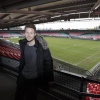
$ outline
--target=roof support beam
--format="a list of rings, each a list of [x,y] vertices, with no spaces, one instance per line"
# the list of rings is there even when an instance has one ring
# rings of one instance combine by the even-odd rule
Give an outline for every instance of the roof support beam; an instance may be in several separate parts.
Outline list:
[[[5,8],[0,11],[0,12],[3,11],[7,11],[12,10],[16,8],[16,9],[20,9],[28,7],[40,5],[48,3],[60,1],[61,0],[26,0],[16,3],[9,2],[9,4],[5,6],[6,5],[2,5],[4,6],[0,5],[1,6],[3,7],[1,8]],[[4,1],[2,1],[2,4],[6,4],[6,2]],[[7,2],[8,2],[8,1],[7,0]]]
[[[98,9],[100,6],[100,0],[98,0],[92,8],[91,10],[93,11],[94,10]]]
[[[11,11],[3,12],[0,14],[7,14],[14,13],[23,14],[27,14],[25,15],[29,14],[42,15],[58,15],[63,13],[58,13],[54,12],[56,13],[50,12],[46,12],[36,11],[32,11],[20,10],[13,10]]]
[[[0,19],[2,19],[9,15],[10,14],[2,14],[0,17]]]
[[[47,12],[35,11],[31,11],[19,10],[14,10],[6,12],[8,13],[12,13],[25,14],[30,14],[43,15],[58,15],[63,13],[55,13],[57,12],[53,13],[51,12]]]
[[[0,19],[0,22],[11,21],[30,21],[32,19]]]

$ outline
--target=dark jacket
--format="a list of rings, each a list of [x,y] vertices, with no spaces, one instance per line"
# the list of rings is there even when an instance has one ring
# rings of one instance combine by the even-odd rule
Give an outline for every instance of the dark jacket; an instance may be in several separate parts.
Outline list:
[[[53,81],[53,62],[49,49],[45,40],[41,37],[37,35],[35,38],[35,46],[37,49],[36,53],[37,51],[37,53],[36,68],[37,66],[38,80],[39,78],[42,82],[44,80],[50,82],[48,81]],[[20,74],[21,74],[25,64],[24,55],[25,46],[27,42],[27,40],[25,39],[21,40],[19,40],[20,47],[21,53],[20,63],[19,68],[19,76],[20,78]]]

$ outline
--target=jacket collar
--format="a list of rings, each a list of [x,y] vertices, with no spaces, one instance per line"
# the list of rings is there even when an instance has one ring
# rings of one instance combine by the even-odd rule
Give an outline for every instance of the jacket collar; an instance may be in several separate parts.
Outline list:
[[[35,45],[34,45],[37,49],[39,45],[39,43],[38,41],[35,36]]]
[[[46,49],[44,50],[48,49],[48,45],[45,39],[39,34],[37,34],[35,38],[39,41],[38,42],[42,45],[43,49]]]
[[[21,40],[19,40],[19,44],[21,45],[22,44],[26,44],[27,43],[27,39],[25,38]],[[35,37],[35,45],[33,46],[38,47],[39,43],[37,39]]]

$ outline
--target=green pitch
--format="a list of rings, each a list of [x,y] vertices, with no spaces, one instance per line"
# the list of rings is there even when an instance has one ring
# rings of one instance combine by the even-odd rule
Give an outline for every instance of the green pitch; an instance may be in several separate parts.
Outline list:
[[[51,53],[53,57],[62,61],[73,64],[74,65],[78,66],[87,70],[88,70],[97,64],[100,60],[100,41],[84,40],[74,39],[62,38],[48,37],[44,37],[45,39],[48,43],[48,45],[50,49]],[[10,39],[11,41],[16,42],[20,39]]]

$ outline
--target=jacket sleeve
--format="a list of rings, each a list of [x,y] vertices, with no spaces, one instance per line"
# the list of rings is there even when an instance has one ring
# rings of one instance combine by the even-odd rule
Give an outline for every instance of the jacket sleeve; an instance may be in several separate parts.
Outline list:
[[[50,50],[49,49],[45,49],[47,50],[44,50],[44,69],[45,77],[47,80],[49,82],[54,80],[53,67],[53,60],[51,56]]]
[[[18,73],[20,74],[22,70],[24,62],[23,55],[22,47],[20,42],[19,40],[20,48],[20,54],[21,52],[20,59],[20,63],[18,69]]]

